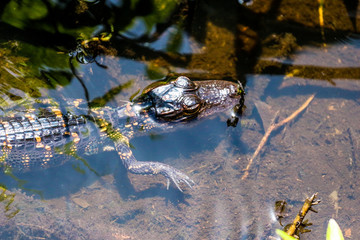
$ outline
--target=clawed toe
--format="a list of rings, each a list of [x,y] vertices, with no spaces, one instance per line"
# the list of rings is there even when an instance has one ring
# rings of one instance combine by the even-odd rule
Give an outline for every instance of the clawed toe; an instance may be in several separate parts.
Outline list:
[[[170,178],[171,180],[182,193],[183,191],[179,185],[180,182],[184,183],[192,189],[192,186],[195,185],[195,182],[186,175],[181,172],[177,171],[170,175],[167,179],[167,189],[169,189],[170,182]]]

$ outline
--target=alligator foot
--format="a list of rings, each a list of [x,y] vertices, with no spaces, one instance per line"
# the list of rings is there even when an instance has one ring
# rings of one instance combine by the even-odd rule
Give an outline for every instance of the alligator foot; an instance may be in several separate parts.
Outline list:
[[[172,181],[181,192],[183,192],[183,191],[179,185],[179,183],[183,182],[184,183],[190,187],[192,190],[192,185],[195,185],[195,182],[185,174],[175,168],[169,167],[166,172],[162,174],[167,178],[167,191],[169,188],[170,184],[170,180]]]
[[[137,161],[131,151],[128,145],[122,142],[117,142],[116,147],[118,153],[121,159],[128,171],[134,174],[154,175],[161,174],[167,178],[167,189],[169,189],[170,179],[182,193],[183,191],[179,185],[180,183],[184,183],[192,189],[192,185],[195,185],[194,181],[187,176],[187,175],[173,167],[169,165],[163,163],[157,162],[149,162]]]
[[[183,191],[179,185],[180,183],[184,183],[187,185],[192,189],[192,185],[195,185],[194,181],[187,176],[187,175],[173,167],[169,165],[157,162],[141,162],[134,160],[130,162],[131,164],[127,166],[128,171],[135,174],[154,175],[160,174],[167,178],[167,189],[169,189],[170,182],[171,180],[182,193]]]

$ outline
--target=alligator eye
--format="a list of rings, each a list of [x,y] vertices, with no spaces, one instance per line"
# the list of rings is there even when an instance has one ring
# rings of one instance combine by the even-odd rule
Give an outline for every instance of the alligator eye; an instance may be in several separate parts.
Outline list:
[[[178,88],[189,89],[196,89],[196,87],[194,83],[188,78],[184,76],[182,76],[178,77],[175,81],[175,86],[180,87]]]
[[[199,96],[193,95],[189,95],[191,96],[185,96],[182,101],[184,110],[189,113],[194,113],[199,111],[201,107],[201,100],[197,97]]]

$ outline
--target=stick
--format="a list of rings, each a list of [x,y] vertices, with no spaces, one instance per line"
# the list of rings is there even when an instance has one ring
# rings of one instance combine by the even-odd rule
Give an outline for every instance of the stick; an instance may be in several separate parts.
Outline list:
[[[320,203],[320,200],[315,200],[317,196],[317,193],[316,193],[311,196],[311,197],[306,199],[301,209],[295,218],[287,231],[287,234],[291,236],[294,236],[297,231],[298,231],[300,226],[303,224],[305,224],[304,219],[309,210],[316,212],[316,211],[311,207]]]
[[[241,179],[242,180],[246,179],[249,173],[249,170],[254,160],[260,152],[263,147],[267,141],[269,137],[272,132],[285,124],[289,122],[293,119],[300,113],[308,106],[315,96],[316,95],[311,95],[304,103],[302,106],[295,111],[288,117],[284,119],[280,122],[278,123],[274,123],[277,118],[277,116],[278,112],[277,112],[273,121],[267,130],[265,134],[261,140],[256,150],[250,159],[248,164],[246,168],[243,170],[244,174]]]

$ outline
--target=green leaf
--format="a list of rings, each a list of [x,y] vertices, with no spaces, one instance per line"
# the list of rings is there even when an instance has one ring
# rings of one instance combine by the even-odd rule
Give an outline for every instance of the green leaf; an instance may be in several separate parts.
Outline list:
[[[289,235],[285,232],[279,229],[276,229],[276,232],[282,239],[287,240],[297,240],[297,239]]]
[[[174,1],[175,0],[154,0],[152,1],[153,7],[152,13],[144,17],[145,24],[148,32],[149,34],[155,24],[167,22],[173,12],[180,3],[182,1],[178,0]]]
[[[179,51],[182,45],[182,39],[183,41],[182,35],[183,35],[181,30],[180,28],[176,28],[175,31],[170,33],[169,39],[166,47],[167,51],[175,53]]]
[[[45,17],[48,13],[47,7],[43,1],[21,0],[23,1],[11,0],[6,6],[2,16],[1,15],[1,20],[13,26],[21,29],[25,28],[29,20],[38,20]]]
[[[328,224],[326,236],[326,240],[344,240],[344,238],[341,230],[339,226],[335,220],[334,219],[330,219]]]
[[[163,79],[167,74],[166,70],[154,64],[149,64],[146,68],[146,73],[148,78],[152,80],[156,80]]]

